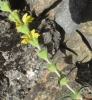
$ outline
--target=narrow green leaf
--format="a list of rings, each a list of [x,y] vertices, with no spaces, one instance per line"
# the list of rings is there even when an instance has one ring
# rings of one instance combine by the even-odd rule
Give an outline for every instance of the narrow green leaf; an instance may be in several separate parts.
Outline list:
[[[51,64],[48,64],[47,67],[50,71],[54,72],[57,71],[56,66],[54,62],[51,62]]]
[[[83,97],[79,94],[76,94],[72,93],[70,94],[66,94],[66,95],[61,97],[59,100],[61,100],[65,98],[77,99],[81,99]]]
[[[63,96],[58,100],[63,100],[65,98],[71,98],[70,94],[67,94]]]
[[[47,48],[43,48],[42,50],[38,52],[38,56],[43,59],[46,60],[47,58]]]
[[[87,85],[85,86],[84,86],[76,90],[75,95],[74,93],[70,94],[70,97],[73,99],[81,99],[82,97],[82,96],[79,92],[84,88],[89,86]]]
[[[82,98],[81,94],[77,93],[79,94],[75,93],[77,94],[74,94],[73,93],[69,96],[73,99],[81,99]]]
[[[81,99],[83,97],[79,94],[76,94],[72,93],[70,94],[66,94],[66,95],[61,97],[59,100],[61,100],[65,98],[77,99]]]
[[[86,86],[83,86],[76,90],[76,93],[78,93],[83,89],[86,87],[89,87],[89,85],[84,85]]]

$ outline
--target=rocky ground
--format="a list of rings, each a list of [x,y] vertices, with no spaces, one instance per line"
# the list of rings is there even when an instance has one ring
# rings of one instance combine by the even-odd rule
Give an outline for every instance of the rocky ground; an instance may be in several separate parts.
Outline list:
[[[78,88],[87,84],[91,87],[86,88],[81,92],[83,96],[83,100],[92,100],[92,96],[89,96],[88,93],[92,93],[92,1],[90,0],[46,0],[26,0],[21,2],[17,0],[10,0],[11,5],[13,10],[14,9],[20,9],[21,13],[23,13],[27,12],[33,15],[35,19],[30,26],[31,28],[35,28],[40,34],[39,43],[40,41],[41,46],[46,46],[48,49],[49,54],[48,55],[49,59],[53,59],[57,58],[56,63],[56,65],[59,70],[67,75],[68,83],[74,90]],[[16,31],[14,23],[10,22],[7,17],[8,13],[0,11],[0,100],[58,100],[59,98],[65,94],[70,93],[70,91],[64,86],[59,86],[57,80],[57,76],[56,74],[49,71],[46,67],[46,62],[39,58],[36,53],[36,48],[35,48],[29,44],[25,45],[21,44],[21,40],[20,38],[21,34]],[[68,98],[64,100],[70,100]]]

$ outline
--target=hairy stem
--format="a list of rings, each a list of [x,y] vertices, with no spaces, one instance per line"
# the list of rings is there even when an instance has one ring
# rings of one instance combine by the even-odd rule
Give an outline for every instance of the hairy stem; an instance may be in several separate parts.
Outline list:
[[[82,98],[79,100],[84,100]]]
[[[46,60],[48,64],[52,64],[51,63],[48,59],[44,59]]]
[[[41,50],[40,46],[37,46],[37,47],[39,50],[40,51]]]
[[[55,73],[59,76],[57,77],[60,77],[60,75],[58,71],[56,69]]]
[[[75,95],[75,92],[68,84],[66,85],[69,90],[71,90]]]

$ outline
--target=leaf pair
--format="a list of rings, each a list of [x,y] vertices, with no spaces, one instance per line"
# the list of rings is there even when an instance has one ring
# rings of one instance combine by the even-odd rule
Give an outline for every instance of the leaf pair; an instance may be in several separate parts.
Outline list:
[[[85,86],[84,86],[80,88],[75,91],[75,95],[74,93],[68,94],[60,98],[59,100],[63,100],[65,98],[69,98],[78,100],[76,99],[82,99],[82,95],[80,93],[81,90],[86,87],[90,87],[87,85]]]

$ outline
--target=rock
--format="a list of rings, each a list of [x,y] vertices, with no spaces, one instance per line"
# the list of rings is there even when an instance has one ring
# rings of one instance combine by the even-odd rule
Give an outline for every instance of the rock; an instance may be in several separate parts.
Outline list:
[[[53,45],[55,45],[55,49],[58,50],[59,48],[59,44],[61,43],[59,43],[61,39],[60,37],[60,33],[58,31],[54,31],[53,34],[53,40],[55,44]]]
[[[82,1],[78,0],[74,0],[76,1],[76,5],[80,12],[84,12],[83,11],[87,5],[89,0],[80,0]]]
[[[33,9],[35,11],[36,15],[38,15],[44,11],[44,10],[48,8],[56,1],[58,0],[46,0],[48,1],[44,0],[26,0],[27,3],[30,7],[31,12]]]
[[[71,35],[70,39],[69,37],[67,38],[68,40],[66,43],[67,47],[68,47],[72,50],[77,53],[77,57],[73,52],[67,51],[66,52],[66,56],[67,54],[66,59],[66,63],[67,61],[68,56],[72,55],[71,56],[71,59],[72,63],[76,63],[74,62],[79,61],[86,62],[90,60],[92,56],[91,52],[83,41],[80,35],[76,32],[72,35]]]
[[[39,79],[37,83],[37,84],[32,87],[31,86],[31,91],[25,96],[24,100],[58,100],[61,96],[61,94],[62,88],[61,88],[57,85],[57,81],[55,81],[56,79],[56,74],[54,73],[50,73],[50,71],[46,70]],[[66,91],[68,90],[64,91],[65,93],[69,91]]]
[[[81,17],[81,13],[85,7],[87,3],[88,0],[80,0],[82,1],[76,0],[64,0],[58,5],[55,16],[55,21],[65,30],[66,34],[67,34],[71,35],[76,29],[77,28],[79,23],[82,21]]]
[[[90,46],[89,48],[92,50],[92,21],[89,21],[85,23],[81,23],[78,29],[83,35],[87,40]],[[84,27],[83,28],[83,26],[84,26]]]
[[[83,13],[82,14],[83,22],[90,21],[92,21],[92,0],[88,0],[87,6],[86,7]]]
[[[47,43],[51,42],[52,37],[50,33],[51,32],[45,32],[42,34],[44,39],[44,43],[49,44]]]
[[[25,96],[24,100],[59,100],[60,98],[68,93],[70,93],[70,92],[66,87],[60,86],[58,85],[57,78],[56,74],[47,70],[45,70],[43,74],[41,76],[37,82],[37,84],[32,87],[31,88],[30,92]],[[79,85],[75,82],[70,84],[69,85],[74,89],[79,87]],[[72,99],[68,99],[68,98],[65,100],[70,100]],[[73,75],[72,76],[73,78]],[[71,79],[72,81],[72,78]]]
[[[91,66],[92,62],[92,58],[91,60],[85,63],[81,62],[77,62],[76,65],[76,66],[78,69],[77,74],[75,79],[76,81],[77,82],[82,85],[87,85],[88,83],[88,85],[92,86],[92,75],[91,77],[92,73],[92,66],[91,68],[92,64]],[[92,96],[91,95],[91,97],[92,97]],[[92,87],[91,87],[91,88],[92,88]]]
[[[0,27],[4,27],[2,28],[0,28],[0,35],[4,34],[6,31],[7,33],[7,31],[10,27],[10,23],[6,22],[2,20],[0,20]],[[1,14],[1,16],[2,16],[2,15]]]

